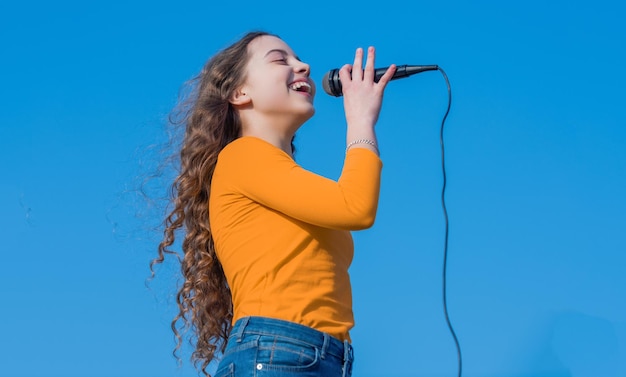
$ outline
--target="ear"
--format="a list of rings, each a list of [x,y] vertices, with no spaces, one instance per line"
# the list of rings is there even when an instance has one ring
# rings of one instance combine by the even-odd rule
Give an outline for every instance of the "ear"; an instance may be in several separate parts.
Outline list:
[[[230,103],[231,103],[236,106],[246,105],[250,103],[251,99],[247,92],[245,88],[241,88],[236,90],[232,97],[231,96]]]

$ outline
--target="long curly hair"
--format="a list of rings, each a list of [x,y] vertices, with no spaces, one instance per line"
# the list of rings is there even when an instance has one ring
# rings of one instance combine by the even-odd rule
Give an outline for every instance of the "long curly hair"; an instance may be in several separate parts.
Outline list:
[[[261,31],[249,32],[235,43],[219,52],[208,61],[198,76],[188,82],[192,89],[187,95],[183,95],[170,117],[170,123],[184,127],[184,136],[180,147],[178,175],[171,186],[170,197],[172,210],[165,216],[163,237],[158,247],[158,256],[151,261],[150,267],[153,277],[155,265],[163,262],[167,254],[177,256],[181,264],[181,270],[184,280],[177,293],[176,298],[179,312],[172,321],[171,326],[176,339],[176,346],[173,352],[177,359],[185,335],[191,332],[190,341],[196,345],[191,357],[193,363],[207,376],[206,368],[219,352],[224,353],[233,318],[232,297],[221,264],[217,258],[209,221],[208,204],[212,177],[220,150],[241,135],[241,123],[238,113],[229,101],[246,79],[246,66],[249,59],[248,46],[251,41],[260,36],[272,34]],[[183,231],[182,257],[171,248],[175,241],[177,231]]]

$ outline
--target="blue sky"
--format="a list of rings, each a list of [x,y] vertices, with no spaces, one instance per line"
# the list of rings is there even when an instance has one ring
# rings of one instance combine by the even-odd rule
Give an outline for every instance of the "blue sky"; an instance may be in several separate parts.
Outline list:
[[[208,57],[249,30],[263,29],[280,35],[312,69],[317,84],[316,115],[297,135],[297,159],[304,167],[334,179],[339,176],[345,145],[345,128],[341,101],[322,92],[320,80],[324,73],[351,61],[356,47],[376,46],[379,66],[395,64],[439,64],[452,83],[453,106],[445,128],[448,185],[446,195],[450,225],[448,260],[448,310],[462,349],[464,377],[591,376],[626,376],[626,231],[626,116],[623,109],[626,74],[624,6],[616,1],[488,2],[446,1],[402,4],[374,2],[264,2],[243,0],[235,3],[202,1],[4,2],[0,5],[0,103],[0,205],[3,215],[0,219],[0,377],[196,376],[185,350],[180,368],[170,353],[175,344],[168,324],[174,313],[175,263],[165,264],[147,289],[148,261],[156,254],[158,207],[148,206],[137,189],[162,156],[158,148],[166,139],[164,121],[183,82],[196,74]],[[456,376],[456,352],[442,309],[443,218],[440,199],[442,181],[439,129],[447,101],[445,82],[439,72],[429,72],[389,84],[377,129],[384,166],[379,212],[374,228],[355,233],[356,253],[351,271],[357,324],[352,334],[356,350],[355,377]],[[147,180],[151,197],[162,191],[164,179]]]

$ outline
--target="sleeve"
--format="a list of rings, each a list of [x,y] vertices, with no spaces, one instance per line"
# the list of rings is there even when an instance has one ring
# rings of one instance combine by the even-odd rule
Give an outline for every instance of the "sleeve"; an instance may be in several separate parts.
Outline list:
[[[233,148],[226,148],[222,157],[226,168],[234,189],[252,200],[298,220],[323,227],[347,230],[358,230],[371,227],[375,219],[378,203],[382,162],[376,154],[364,148],[353,148],[348,151],[340,178],[336,181],[324,177],[302,168],[288,155],[274,146],[259,139],[252,141],[231,143]]]

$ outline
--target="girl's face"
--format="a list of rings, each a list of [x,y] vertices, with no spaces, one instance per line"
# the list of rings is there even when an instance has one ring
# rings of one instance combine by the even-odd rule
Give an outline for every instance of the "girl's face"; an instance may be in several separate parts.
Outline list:
[[[313,101],[315,93],[315,87],[310,77],[310,66],[299,59],[285,42],[274,36],[265,35],[255,39],[248,45],[249,59],[247,67],[247,77],[243,87],[239,90],[248,96],[255,111],[261,112],[265,115],[276,116],[283,118],[288,117],[300,125],[310,118],[314,113]]]

